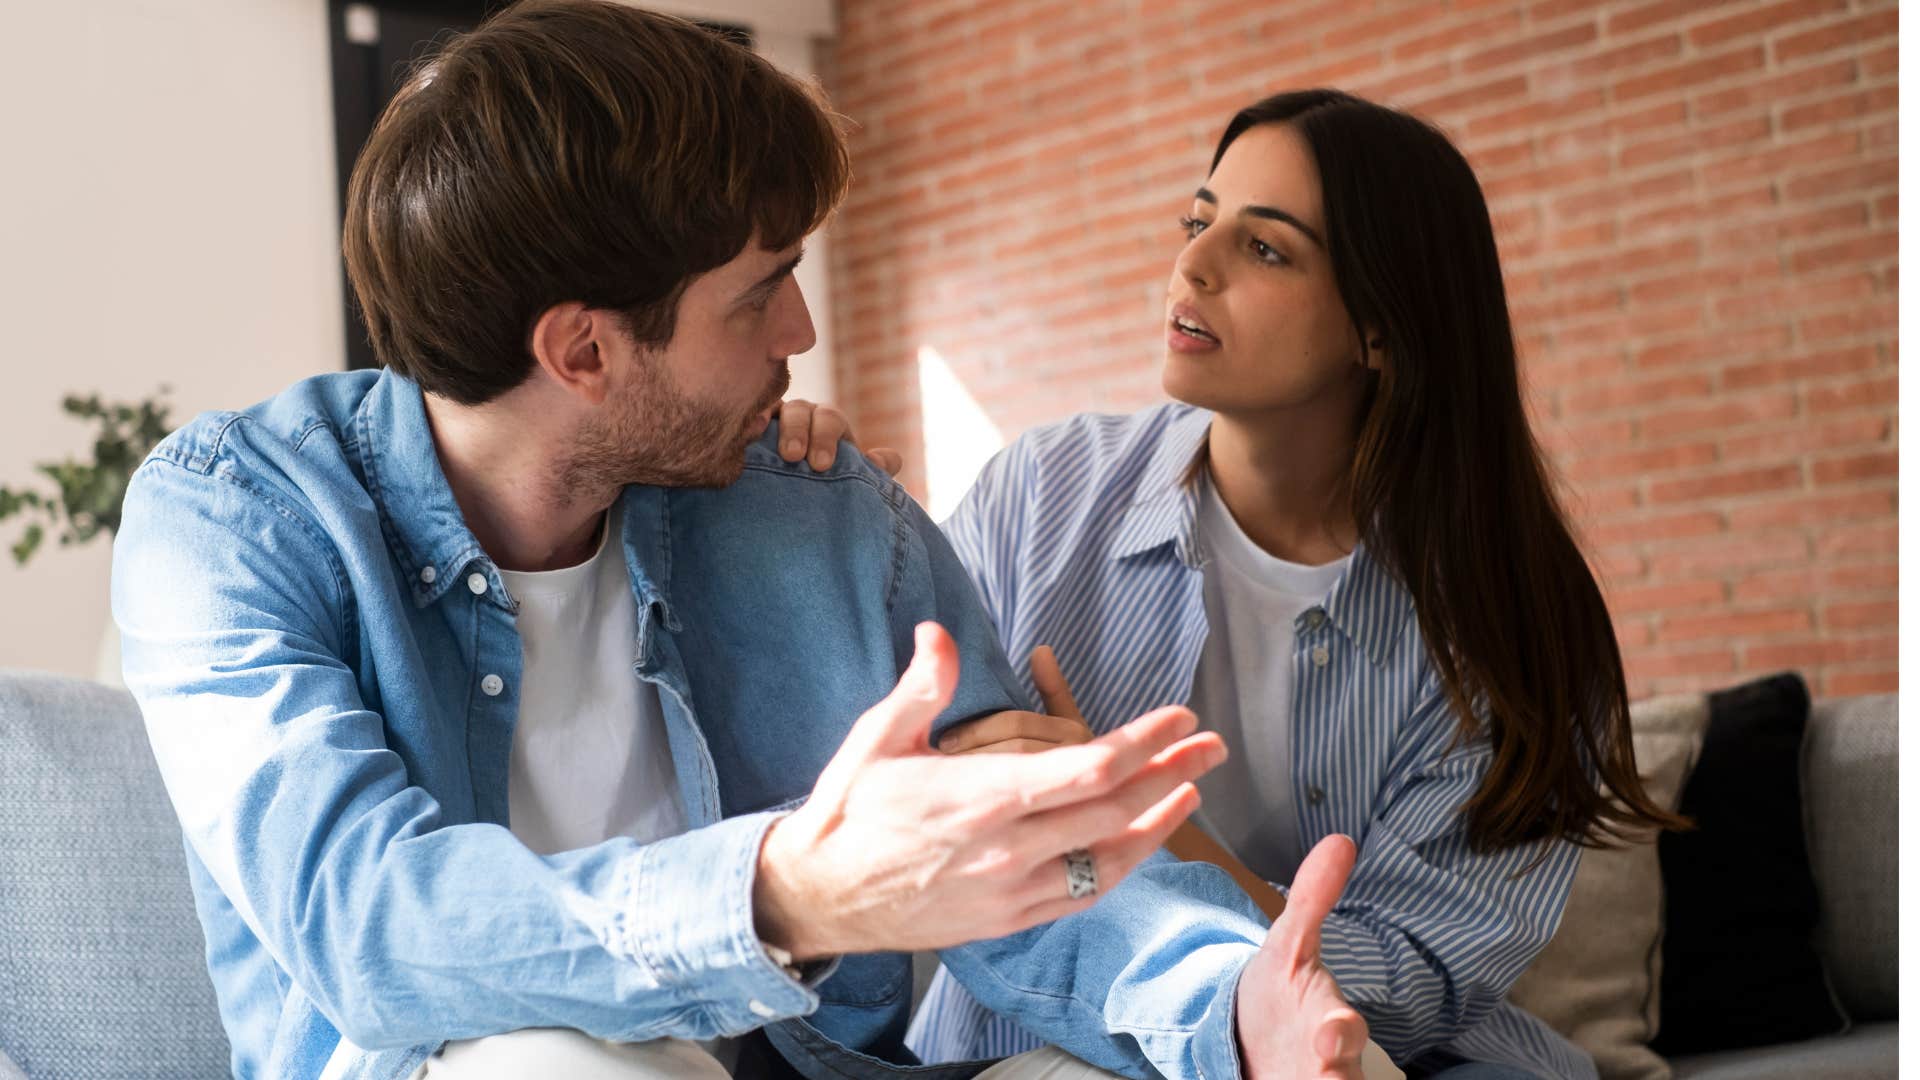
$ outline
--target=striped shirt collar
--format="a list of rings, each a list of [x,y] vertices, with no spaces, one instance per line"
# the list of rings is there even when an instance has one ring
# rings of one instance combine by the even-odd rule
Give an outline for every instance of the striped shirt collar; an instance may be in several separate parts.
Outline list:
[[[1203,560],[1195,544],[1198,501],[1196,485],[1184,482],[1205,441],[1213,414],[1203,409],[1189,409],[1163,429],[1135,490],[1134,497],[1113,537],[1109,550],[1111,559],[1128,559],[1171,544],[1182,564],[1198,570]],[[1385,568],[1369,558],[1364,544],[1356,546],[1352,562],[1333,587],[1325,607],[1329,623],[1360,647],[1377,667],[1385,664],[1402,638],[1406,622],[1414,609],[1412,597]]]

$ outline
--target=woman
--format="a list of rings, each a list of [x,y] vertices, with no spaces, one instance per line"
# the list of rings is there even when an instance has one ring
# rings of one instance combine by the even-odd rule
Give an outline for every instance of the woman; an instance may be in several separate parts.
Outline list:
[[[1440,133],[1416,119],[1333,90],[1271,96],[1233,117],[1181,227],[1187,238],[1169,282],[1163,386],[1177,402],[1123,417],[1086,415],[1028,433],[989,465],[945,529],[976,581],[1013,658],[1050,644],[1094,731],[1169,701],[1186,701],[1235,753],[1201,784],[1205,830],[1261,879],[1285,882],[1317,839],[1339,831],[1359,841],[1359,864],[1323,932],[1322,960],[1383,1047],[1413,1076],[1593,1076],[1591,1059],[1502,998],[1557,926],[1581,847],[1683,823],[1650,801],[1636,778],[1620,654],[1600,591],[1573,539],[1523,410],[1512,332],[1488,210],[1470,166]],[[980,1010],[942,970],[908,1040],[930,1062],[1014,1052],[1032,1041]],[[976,729],[946,750],[1032,748],[1081,738],[1072,722],[1017,732]],[[1029,674],[1055,704],[1065,691],[1044,652]]]

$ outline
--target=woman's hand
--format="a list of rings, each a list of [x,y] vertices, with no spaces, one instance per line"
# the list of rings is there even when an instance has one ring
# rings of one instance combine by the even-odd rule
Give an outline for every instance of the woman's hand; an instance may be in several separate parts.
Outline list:
[[[1034,649],[1030,661],[1035,684],[1050,715],[1023,711],[1009,711],[987,715],[955,726],[939,739],[938,748],[948,754],[983,753],[1031,753],[1089,741],[1094,737],[1080,714],[1065,680],[1049,647],[1043,645]]]
[[[849,421],[841,412],[829,405],[816,405],[801,398],[783,401],[779,412],[780,434],[779,454],[787,462],[798,462],[804,456],[815,471],[824,471],[832,465],[840,440],[855,441]],[[897,476],[903,465],[903,457],[894,449],[877,447],[862,451],[872,462],[891,476]]]

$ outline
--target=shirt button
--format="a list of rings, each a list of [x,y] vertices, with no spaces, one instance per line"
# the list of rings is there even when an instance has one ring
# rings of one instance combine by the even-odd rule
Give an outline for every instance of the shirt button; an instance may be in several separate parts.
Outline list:
[[[1325,801],[1325,793],[1323,789],[1318,786],[1311,786],[1307,792],[1307,799],[1310,805],[1318,806]]]
[[[749,1010],[759,1017],[771,1019],[779,1015],[777,1011],[757,999],[751,999],[748,1004]]]
[[[426,584],[433,584],[437,578],[437,569],[430,565],[422,568],[419,573],[419,577],[422,582]]]
[[[504,681],[496,674],[487,674],[481,681],[481,690],[488,696],[498,696],[504,688]]]
[[[467,580],[467,585],[470,591],[476,595],[486,594],[488,587],[487,580],[483,574],[477,572],[470,575]]]
[[[1323,668],[1328,665],[1330,658],[1329,650],[1324,646],[1316,646],[1313,650],[1311,655],[1314,666]]]
[[[1324,622],[1326,617],[1324,611],[1318,608],[1310,609],[1306,614],[1306,624],[1311,629],[1318,629]]]

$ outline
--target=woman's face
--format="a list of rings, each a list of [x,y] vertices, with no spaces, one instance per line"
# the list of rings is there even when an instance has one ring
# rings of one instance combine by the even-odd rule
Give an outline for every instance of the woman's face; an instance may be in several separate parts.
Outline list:
[[[1175,261],[1169,288],[1163,387],[1173,398],[1226,414],[1289,410],[1308,405],[1349,406],[1366,385],[1362,344],[1338,292],[1328,252],[1319,172],[1306,141],[1289,125],[1264,124],[1245,131],[1228,148],[1182,222],[1189,239]]]

